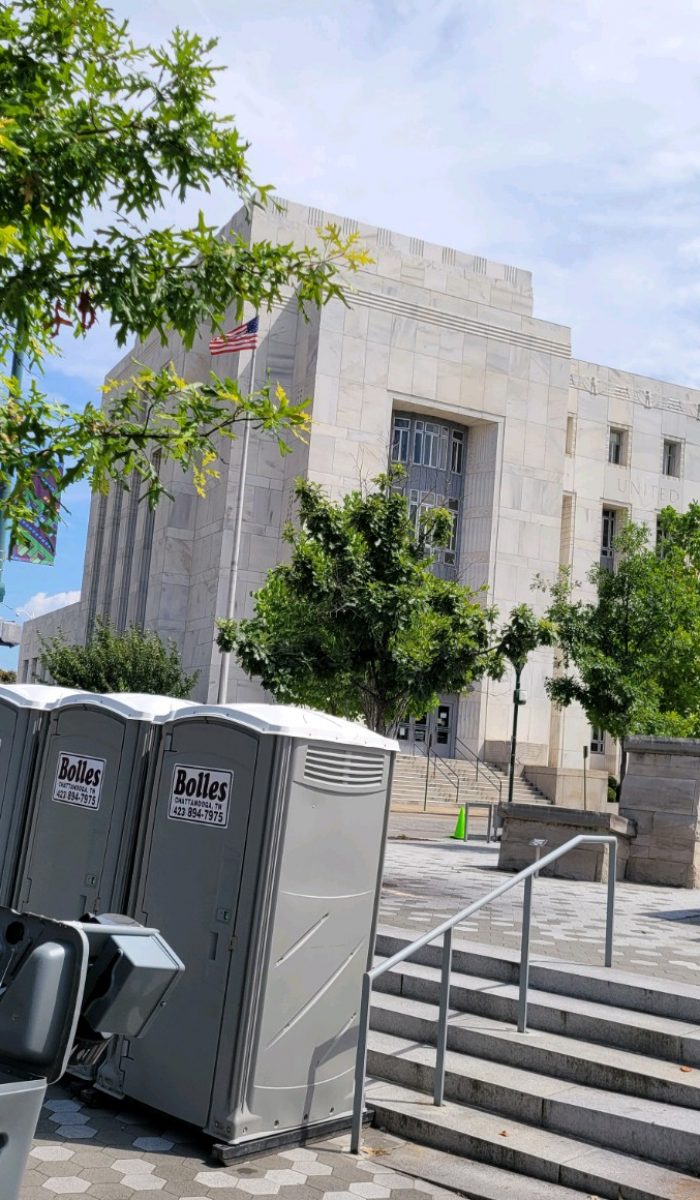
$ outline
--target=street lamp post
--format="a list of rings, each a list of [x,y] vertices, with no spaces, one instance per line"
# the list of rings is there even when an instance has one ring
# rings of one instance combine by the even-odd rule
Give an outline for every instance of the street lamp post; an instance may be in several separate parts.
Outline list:
[[[512,803],[513,799],[516,757],[518,715],[520,706],[526,702],[525,695],[521,690],[520,686],[522,669],[522,665],[515,665],[515,688],[513,694],[513,720],[511,744],[510,765],[508,791],[508,804]]]

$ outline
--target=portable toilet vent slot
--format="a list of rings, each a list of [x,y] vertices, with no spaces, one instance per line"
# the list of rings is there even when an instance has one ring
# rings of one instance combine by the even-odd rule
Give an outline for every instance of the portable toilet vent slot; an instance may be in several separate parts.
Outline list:
[[[356,750],[339,747],[309,746],[306,752],[304,776],[305,781],[334,785],[349,788],[374,789],[382,785],[386,755],[380,751],[375,752],[369,751],[360,752]]]

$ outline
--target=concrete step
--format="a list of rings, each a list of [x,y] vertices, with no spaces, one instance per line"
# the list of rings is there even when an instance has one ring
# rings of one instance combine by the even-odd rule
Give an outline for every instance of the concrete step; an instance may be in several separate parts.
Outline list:
[[[455,783],[450,781],[457,775],[460,784],[459,791],[460,799],[485,799],[494,803],[498,801],[498,789],[486,781],[483,775],[477,777],[474,767],[467,759],[440,759],[444,764],[444,770],[430,768],[429,795],[455,799]],[[401,802],[409,793],[417,798],[423,799],[425,792],[426,762],[424,758],[401,753],[396,760],[391,798]],[[529,803],[550,803],[547,797],[520,775],[514,782],[514,798]],[[495,767],[491,767],[493,775],[502,782],[501,794],[504,799],[507,793],[508,774]]]
[[[689,1173],[700,1173],[700,1113],[680,1107],[574,1083],[448,1050],[446,1055],[445,1096],[450,1100],[498,1114],[500,1120],[516,1119],[536,1128],[574,1137],[615,1152],[633,1155]],[[435,1049],[403,1038],[375,1031],[371,1034],[368,1061],[369,1074],[416,1091],[433,1094]]]
[[[530,968],[530,985],[535,989],[622,1008],[627,1008],[676,1021],[700,1025],[700,988],[689,984],[666,983],[658,978],[650,978],[613,968],[562,962],[533,955]],[[453,946],[453,972],[516,985],[519,979],[519,951],[503,947],[495,948],[471,941]],[[381,926],[377,933],[375,947],[377,956],[384,958],[396,953],[414,940],[416,932]],[[442,962],[440,942],[423,947],[410,962],[436,969],[435,978]],[[601,959],[604,933],[604,901],[601,893]]]
[[[604,1004],[577,997],[554,994],[532,986],[529,993],[528,1020],[530,1028],[612,1046],[688,1066],[700,1067],[700,1024],[671,1018],[608,1003]],[[472,1013],[515,1024],[517,1017],[518,988],[514,985],[456,971],[452,974],[451,1007],[459,1011]],[[439,998],[439,970],[418,963],[405,962],[376,980],[374,990],[435,1004]]]
[[[513,1172],[606,1200],[699,1200],[700,1182],[689,1173],[648,1161],[647,1156],[637,1157],[594,1147],[576,1138],[533,1127],[518,1120],[448,1101],[440,1107],[434,1106],[430,1097],[392,1082],[375,1082],[368,1089],[367,1104],[374,1114],[375,1125],[393,1134],[450,1153],[488,1164],[502,1170]],[[511,1194],[519,1198],[522,1193],[516,1191]],[[544,1188],[539,1195],[546,1200]]]
[[[388,1172],[395,1171],[451,1191],[470,1200],[581,1200],[582,1192],[520,1175],[478,1162],[465,1163],[463,1158],[421,1145],[397,1142],[391,1149],[384,1150],[380,1161]],[[382,1185],[382,1173],[375,1175],[375,1183]]]
[[[451,1015],[448,1030],[448,1048],[461,1053],[583,1086],[678,1106],[696,1111],[700,1110],[700,1071],[682,1069],[677,1064],[594,1043],[539,1031],[520,1035],[512,1025],[471,1014]],[[438,1010],[436,1005],[376,992],[373,998],[371,1025],[373,1030],[430,1046],[435,1046]]]

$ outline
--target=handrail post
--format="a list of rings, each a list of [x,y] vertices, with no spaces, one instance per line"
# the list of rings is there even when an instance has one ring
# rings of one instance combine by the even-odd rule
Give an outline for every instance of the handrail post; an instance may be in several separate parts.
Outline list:
[[[427,811],[429,781],[430,763],[430,749],[428,746],[426,756],[426,771],[424,795],[424,806],[423,811]]]
[[[521,939],[521,953],[519,975],[518,1021],[518,1033],[527,1033],[528,988],[529,983],[530,949],[530,937],[533,875],[529,875],[524,881],[524,894]]]
[[[363,977],[359,1020],[358,1041],[356,1056],[353,1109],[350,1150],[356,1155],[360,1152],[364,1107],[368,1039],[372,982],[371,977],[367,971]]]
[[[617,867],[617,839],[609,844],[606,924],[605,947],[605,967],[612,967],[613,961],[614,916]]]
[[[452,927],[445,932],[443,939],[443,951],[440,989],[439,1012],[436,1044],[437,1046],[433,1094],[434,1104],[438,1106],[442,1105],[444,1101],[445,1063],[447,1040],[451,973],[452,965]]]

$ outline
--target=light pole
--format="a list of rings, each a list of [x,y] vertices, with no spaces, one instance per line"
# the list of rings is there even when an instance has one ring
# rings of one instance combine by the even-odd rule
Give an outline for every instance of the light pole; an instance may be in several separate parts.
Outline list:
[[[508,791],[508,804],[513,803],[513,797],[516,758],[517,732],[519,707],[526,702],[525,694],[520,687],[522,668],[522,664],[516,664],[515,669],[515,688],[513,694],[513,720],[511,744],[510,765]]]

